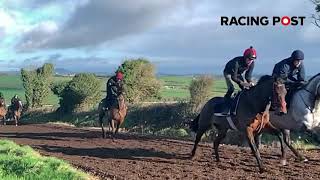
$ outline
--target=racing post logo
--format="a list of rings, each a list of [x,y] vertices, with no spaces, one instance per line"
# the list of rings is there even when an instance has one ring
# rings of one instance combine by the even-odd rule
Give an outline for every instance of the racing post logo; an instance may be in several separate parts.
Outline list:
[[[265,16],[243,16],[237,17],[233,16],[229,17],[225,16],[221,16],[221,26],[266,26],[270,25],[275,26],[303,26],[304,24],[305,16],[278,16],[269,17]]]

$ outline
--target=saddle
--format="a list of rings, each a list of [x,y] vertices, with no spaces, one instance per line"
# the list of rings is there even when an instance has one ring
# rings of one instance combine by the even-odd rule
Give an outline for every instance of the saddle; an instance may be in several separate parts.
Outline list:
[[[105,99],[102,99],[100,103],[102,103],[104,108],[106,109],[115,108],[119,108],[119,104],[118,99],[113,99],[109,98],[111,99],[103,98]]]
[[[214,115],[217,116],[221,116],[223,117],[236,115],[236,113],[238,106],[239,99],[242,92],[243,91],[240,91],[233,95],[229,101],[230,102],[226,102],[226,99],[217,106],[215,108]],[[224,114],[222,113],[225,108],[227,108],[229,109],[229,113],[228,114]]]

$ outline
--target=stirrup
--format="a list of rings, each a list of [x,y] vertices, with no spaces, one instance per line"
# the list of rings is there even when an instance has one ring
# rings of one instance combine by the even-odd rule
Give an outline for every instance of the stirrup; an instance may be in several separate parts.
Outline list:
[[[213,114],[216,116],[220,116],[224,117],[229,116],[231,115],[230,110],[226,113],[224,112],[219,112]]]

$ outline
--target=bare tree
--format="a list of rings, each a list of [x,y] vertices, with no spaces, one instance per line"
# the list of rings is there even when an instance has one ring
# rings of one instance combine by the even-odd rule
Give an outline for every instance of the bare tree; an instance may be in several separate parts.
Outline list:
[[[311,0],[312,3],[316,6],[315,9],[316,10],[315,14],[312,14],[312,17],[314,21],[313,20],[313,24],[314,24],[318,27],[320,28],[320,0]]]

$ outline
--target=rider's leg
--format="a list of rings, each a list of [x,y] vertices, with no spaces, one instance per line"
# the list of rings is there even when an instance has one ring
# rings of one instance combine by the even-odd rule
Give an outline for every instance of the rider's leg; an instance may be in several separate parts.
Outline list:
[[[223,109],[222,114],[226,114],[225,115],[229,113],[230,106],[231,102],[229,101],[231,101],[231,97],[234,91],[234,86],[232,82],[231,75],[225,74],[224,73],[226,83],[227,85],[228,90],[224,97],[225,99],[225,105]]]
[[[108,110],[110,106],[110,100],[107,96],[104,103],[104,106],[105,110]]]

